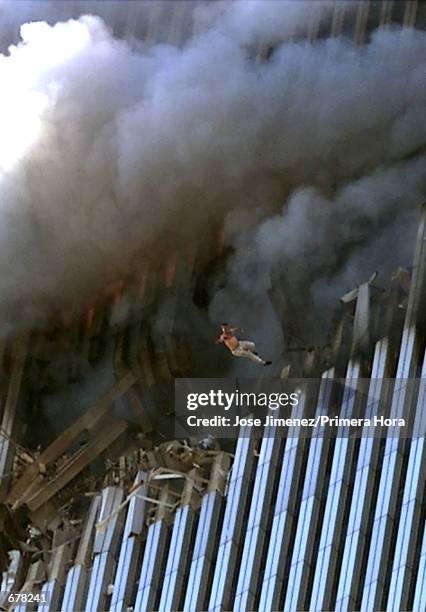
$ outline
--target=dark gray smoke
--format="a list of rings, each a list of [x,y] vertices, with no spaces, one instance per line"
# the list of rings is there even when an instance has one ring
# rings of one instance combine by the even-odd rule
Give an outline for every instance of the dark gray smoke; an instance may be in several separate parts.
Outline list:
[[[413,246],[422,198],[426,191],[425,156],[420,156],[415,160],[378,168],[373,172],[340,188],[333,198],[328,198],[313,187],[304,187],[294,191],[279,214],[267,218],[249,231],[242,233],[237,240],[236,252],[229,265],[228,284],[216,294],[211,309],[217,319],[236,303],[241,316],[250,316],[246,311],[261,310],[275,278],[283,280],[285,286],[303,307],[312,343],[329,317],[335,300],[355,285],[365,281],[376,268],[381,274],[380,282],[386,283],[388,275],[400,265],[410,264],[413,256]],[[309,317],[314,315],[314,324],[309,325]]]
[[[22,26],[21,42],[0,58],[1,99],[0,104],[0,192],[2,231],[0,246],[0,311],[3,320],[13,323],[37,319],[50,308],[77,300],[136,269],[147,256],[156,260],[166,255],[170,245],[203,240],[221,219],[228,218],[227,238],[236,250],[225,287],[217,293],[211,306],[211,317],[232,319],[236,304],[242,306],[241,317],[269,320],[262,312],[271,273],[284,270],[296,290],[305,291],[315,301],[325,305],[344,286],[363,274],[363,262],[385,269],[394,264],[388,253],[404,254],[414,211],[424,191],[425,165],[422,155],[426,140],[425,87],[426,34],[412,29],[377,31],[363,48],[343,38],[309,42],[299,37],[319,15],[318,3],[278,2],[183,3],[180,13],[174,3],[138,3],[125,12],[122,3],[69,3],[76,18],[83,10],[102,14],[105,20],[92,16],[54,25],[56,20],[68,17],[62,3],[1,3],[3,43],[15,40],[17,23],[40,18],[49,21]],[[322,19],[329,19],[333,3],[323,3]]]

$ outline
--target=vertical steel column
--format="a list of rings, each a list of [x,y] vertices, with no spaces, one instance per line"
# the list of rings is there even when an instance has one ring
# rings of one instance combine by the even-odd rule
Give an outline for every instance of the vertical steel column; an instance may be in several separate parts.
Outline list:
[[[139,579],[138,589],[134,608],[135,612],[150,612],[155,609],[156,604],[159,591],[161,576],[169,531],[169,512],[167,508],[169,503],[170,494],[167,485],[161,492],[159,497],[160,505],[157,511],[156,521],[149,526],[145,547],[143,561]]]
[[[381,4],[380,19],[379,23],[381,27],[387,27],[390,25],[391,21],[392,14],[393,0],[383,0]]]
[[[323,6],[322,3],[318,3],[312,10],[310,17],[307,35],[308,35],[308,39],[311,43],[318,38],[319,29],[321,20],[321,14],[323,10]]]
[[[293,526],[297,518],[297,492],[303,483],[302,467],[304,454],[306,451],[308,440],[299,438],[300,426],[294,425],[288,430],[281,467],[280,476],[269,545],[260,597],[259,609],[263,612],[271,612],[278,609],[283,588],[285,564],[291,553],[291,535]],[[306,395],[304,391],[300,396],[298,405],[293,408],[292,418],[302,418],[305,408]]]
[[[406,0],[405,5],[405,10],[404,14],[403,23],[404,28],[411,27],[415,26],[417,10],[417,0]]]
[[[361,605],[362,612],[366,612],[372,609],[383,609],[385,593],[386,575],[392,563],[391,550],[392,535],[395,528],[398,494],[401,483],[401,476],[406,440],[400,438],[399,431],[391,429],[387,437],[382,468],[365,582]],[[424,207],[417,237],[413,272],[401,345],[394,391],[390,413],[390,418],[404,418],[411,412],[414,396],[413,385],[407,384],[407,379],[417,376],[418,342],[416,321],[424,299],[426,275],[426,209]]]
[[[333,584],[338,567],[338,556],[343,527],[343,520],[346,505],[351,502],[350,489],[351,473],[356,446],[356,440],[350,437],[351,427],[342,426],[338,428],[333,457],[323,521],[310,604],[310,610],[333,609]],[[349,362],[346,377],[344,394],[340,414],[341,418],[351,418],[357,411],[359,399],[356,394],[363,391],[360,379],[360,364],[358,359],[354,359]]]
[[[216,540],[220,527],[220,519],[223,503],[224,485],[229,463],[228,457],[222,454],[216,458],[216,468],[219,478],[211,478],[209,492],[203,497],[201,508],[195,543],[190,569],[187,588],[183,610],[189,612],[206,609],[208,592],[209,580],[214,561],[213,557],[215,549]]]
[[[181,500],[181,506],[176,512],[172,534],[169,549],[159,608],[159,612],[167,612],[171,610],[179,610],[181,606],[181,602],[184,592],[184,582],[190,557],[190,550],[191,540],[196,520],[196,504],[198,497],[194,492],[194,481],[187,480],[184,487],[184,491]]]
[[[30,565],[25,582],[20,591],[22,593],[27,593],[38,594],[40,591],[40,585],[45,578],[45,567],[44,562],[40,559]],[[34,603],[23,603],[23,602],[12,608],[16,612],[24,612],[34,609]]]
[[[230,608],[231,603],[230,599],[232,587],[237,571],[236,563],[239,548],[242,544],[243,520],[245,507],[248,502],[248,496],[254,461],[254,439],[252,427],[243,427],[240,432],[237,444],[236,451],[226,498],[226,506],[214,574],[209,605],[209,611],[218,611]]]
[[[370,3],[369,0],[363,0],[358,3],[356,17],[354,36],[354,40],[357,45],[363,44],[365,40],[365,36]]]
[[[41,590],[41,595],[46,597],[46,603],[40,603],[38,607],[38,612],[46,612],[52,610],[52,611],[61,609],[61,600],[63,591],[65,572],[65,568],[70,556],[71,551],[70,547],[70,543],[64,543],[57,548],[52,555],[52,559],[49,572],[48,580],[43,586]]]
[[[400,486],[401,472],[404,454],[405,440],[399,439],[399,433],[392,428],[386,441],[373,527],[370,544],[365,583],[362,598],[361,609],[366,612],[372,609],[382,609],[386,577],[386,573],[392,563],[390,546],[393,531],[395,527],[398,493]],[[398,366],[397,375],[390,413],[391,418],[404,417],[410,410],[413,399],[411,386],[406,384],[406,380],[416,374],[416,336],[414,326],[404,330]]]
[[[346,9],[346,5],[344,1],[334,2],[333,9],[333,13],[331,29],[331,36],[334,37],[340,36],[342,32],[344,20]]]
[[[313,561],[315,537],[322,521],[321,508],[327,461],[331,445],[331,441],[323,426],[319,431],[318,436],[311,440],[301,502],[295,539],[291,562],[284,606],[284,611],[292,611],[304,609],[308,593],[308,580],[313,569],[312,565]],[[316,411],[316,416],[327,414],[330,403],[335,372],[333,368],[323,373],[320,387]]]
[[[204,610],[205,606],[204,601],[207,595],[207,587],[208,579],[213,560],[213,551],[217,525],[219,518],[223,501],[221,495],[216,491],[211,491],[204,496],[201,508],[194,550],[192,558],[185,600],[183,608],[185,612],[192,612],[195,610]]]
[[[381,440],[374,437],[374,426],[365,426],[362,431],[360,446],[354,483],[352,502],[350,510],[339,580],[335,608],[336,612],[341,612],[354,609],[357,602],[356,597],[361,571],[361,561],[367,542],[367,530],[368,518],[372,503],[373,488],[377,477],[377,465],[380,449]],[[389,393],[385,378],[389,375],[390,359],[390,353],[387,338],[376,343],[365,415],[367,419],[373,419],[383,405],[387,403]]]
[[[109,522],[105,532],[96,531],[95,535],[94,546],[93,545],[94,556],[88,593],[85,608],[86,612],[92,612],[95,610],[104,610],[106,606],[107,594],[107,588],[113,577],[114,567],[119,535],[122,529],[122,519],[120,514],[116,514]],[[116,511],[122,500],[123,496],[123,492],[121,488],[115,487],[108,487],[102,491],[102,502],[99,520],[104,520],[109,516]]]
[[[144,527],[146,505],[146,501],[141,497],[147,495],[147,488],[145,483],[138,490],[132,498],[129,503],[128,509],[114,583],[110,607],[110,612],[120,612],[130,606],[134,588],[138,566],[138,561],[142,545],[142,541],[141,537]],[[135,485],[146,482],[147,474],[141,471],[137,475],[135,481]]]
[[[97,519],[101,499],[101,495],[96,495],[92,500],[82,534],[74,565],[69,570],[67,576],[61,610],[64,612],[72,612],[83,609],[87,588],[87,583],[89,572],[88,567],[92,549],[94,534],[94,526]]]
[[[167,43],[177,46],[181,43],[182,39],[182,30],[187,4],[184,0],[179,0],[174,2],[171,6],[173,7],[173,15],[171,20],[170,29],[167,38]]]
[[[413,605],[412,610],[414,611],[421,610],[426,600],[426,530],[424,531],[417,576],[416,584],[415,588]]]
[[[264,431],[257,468],[248,521],[245,533],[243,552],[237,584],[233,610],[241,612],[254,609],[257,594],[259,589],[260,567],[266,536],[268,524],[272,509],[272,495],[276,479],[278,474],[277,465],[282,443],[282,437],[275,426],[267,426]]]
[[[417,402],[413,432],[413,438],[410,443],[410,449],[408,465],[405,481],[403,500],[400,515],[397,539],[387,606],[387,610],[402,610],[409,609],[410,586],[414,578],[413,573],[416,545],[424,530],[425,525],[420,523],[422,504],[426,479],[426,450],[424,434],[426,427],[426,354],[423,363],[419,394]]]

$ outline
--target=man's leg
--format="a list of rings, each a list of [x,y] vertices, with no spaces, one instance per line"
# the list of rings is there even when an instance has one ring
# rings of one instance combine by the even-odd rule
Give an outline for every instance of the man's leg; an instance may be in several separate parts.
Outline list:
[[[233,355],[240,357],[245,357],[259,364],[264,365],[269,365],[270,362],[265,361],[259,356],[254,352],[255,346],[254,342],[242,341],[237,348],[233,351]]]
[[[256,353],[256,347],[254,342],[248,341],[240,341],[238,346],[244,350],[250,351],[254,353]]]
[[[251,360],[262,365],[266,365],[267,362],[263,360],[260,356],[255,353],[251,351],[246,351],[246,357]]]

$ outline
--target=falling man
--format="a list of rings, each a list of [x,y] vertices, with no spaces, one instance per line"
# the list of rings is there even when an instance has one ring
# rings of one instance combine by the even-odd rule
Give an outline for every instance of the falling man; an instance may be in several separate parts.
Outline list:
[[[235,357],[245,357],[261,365],[266,366],[271,364],[271,361],[265,361],[257,354],[255,342],[239,340],[235,334],[238,331],[244,331],[237,327],[231,327],[224,322],[221,326],[221,333],[219,337],[216,341],[218,343],[223,343]]]

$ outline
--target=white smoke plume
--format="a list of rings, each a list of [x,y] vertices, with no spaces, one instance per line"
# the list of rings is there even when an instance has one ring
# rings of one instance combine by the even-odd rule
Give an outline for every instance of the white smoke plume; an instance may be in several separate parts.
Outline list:
[[[348,280],[348,270],[358,269],[379,231],[383,249],[405,252],[406,235],[396,221],[406,222],[424,194],[425,164],[421,154],[426,143],[425,33],[411,29],[375,31],[367,45],[358,47],[345,38],[309,42],[298,35],[310,24],[318,3],[239,2],[193,3],[178,17],[172,3],[162,3],[153,17],[153,3],[142,3],[129,38],[114,30],[120,3],[113,4],[114,16],[98,3],[70,3],[77,16],[83,9],[102,14],[109,26],[97,15],[56,23],[61,3],[41,3],[43,16],[37,3],[26,3],[30,19],[43,17],[47,21],[22,25],[19,41],[0,57],[0,207],[0,316],[4,324],[30,323],[54,308],[84,299],[106,283],[125,276],[149,256],[154,262],[166,255],[171,243],[180,246],[191,240],[202,241],[214,224],[229,215],[228,237],[237,248],[226,287],[216,294],[211,310],[213,317],[225,316],[236,295],[246,304],[263,298],[260,289],[267,289],[271,270],[286,265],[295,286],[321,291],[320,278]],[[16,13],[8,2],[1,4],[5,40],[15,39],[14,26],[25,17],[24,7]],[[385,266],[388,254],[381,252],[374,267]],[[323,18],[329,18],[333,3],[324,3]],[[240,235],[242,217],[247,234]]]

